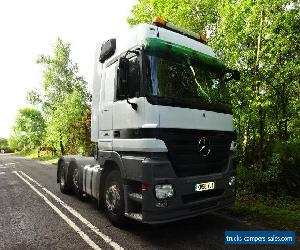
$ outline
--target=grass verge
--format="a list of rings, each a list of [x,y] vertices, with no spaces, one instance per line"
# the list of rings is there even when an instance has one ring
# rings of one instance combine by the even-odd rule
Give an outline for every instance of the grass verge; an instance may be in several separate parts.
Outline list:
[[[300,235],[300,199],[289,197],[275,197],[260,196],[255,199],[246,200],[238,198],[233,209],[233,214],[246,217],[253,221],[257,221],[262,222],[268,226],[275,229],[280,230],[289,230],[296,231],[297,234]]]
[[[37,150],[32,150],[30,151],[25,151],[27,152],[22,151],[16,152],[16,154],[27,158],[43,161],[46,161],[52,164],[56,164],[58,162],[59,156],[55,155],[53,157],[51,153],[41,153],[39,158]]]

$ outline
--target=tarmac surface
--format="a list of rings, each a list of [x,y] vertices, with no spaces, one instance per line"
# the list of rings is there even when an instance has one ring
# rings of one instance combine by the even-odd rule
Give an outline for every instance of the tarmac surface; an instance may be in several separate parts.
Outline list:
[[[300,249],[299,242],[292,246],[281,246],[253,245],[249,246],[231,245],[224,245],[224,230],[234,231],[245,230],[268,230],[260,226],[218,213],[206,214],[194,218],[161,225],[146,225],[139,223],[134,223],[127,229],[119,229],[113,226],[106,217],[103,210],[97,209],[96,202],[90,200],[83,202],[73,195],[62,194],[56,181],[56,166],[43,162],[28,159],[12,154],[0,154],[0,249],[105,249],[219,249]]]

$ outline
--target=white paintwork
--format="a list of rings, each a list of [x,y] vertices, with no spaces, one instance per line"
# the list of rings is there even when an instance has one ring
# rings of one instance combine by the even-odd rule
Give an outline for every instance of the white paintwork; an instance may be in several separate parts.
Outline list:
[[[145,111],[144,122],[142,126],[147,126],[147,124],[153,124],[158,125],[155,127],[159,127],[159,110],[158,105],[153,105],[148,102],[145,97],[145,105],[144,103]]]
[[[114,64],[105,69],[105,75],[103,75],[101,82],[100,96],[100,100],[99,107],[100,105],[99,116],[99,130],[111,130],[113,121],[112,120],[113,114],[113,110],[112,106],[113,106],[115,92],[115,88],[114,83],[116,75],[116,64]]]
[[[218,113],[211,111],[200,110],[185,108],[174,107],[164,106],[159,106],[160,118],[160,128],[170,128],[193,129],[206,130],[229,131],[233,131],[233,124],[232,115],[228,114]],[[205,114],[205,117],[202,115]]]
[[[136,27],[138,31],[138,40],[140,43],[144,43],[145,39],[149,37],[155,38],[180,45],[208,55],[217,58],[216,54],[213,51],[210,47],[206,45],[195,40],[191,39],[186,36],[180,34],[173,31],[152,25],[146,24],[141,24]],[[150,29],[154,29],[153,28],[157,30],[156,34]],[[159,33],[159,37],[157,37],[157,32]],[[147,31],[145,32],[143,34],[143,31]]]
[[[122,247],[111,239],[111,238],[103,233],[95,226],[90,222],[74,209],[73,208],[69,206],[58,197],[51,192],[36,181],[23,172],[21,171],[19,171],[19,172],[34,183],[38,185],[38,186],[43,188],[41,189],[46,192],[48,194],[58,203],[66,209],[74,216],[86,226],[92,230],[93,232],[99,236],[114,249],[119,250],[123,250],[123,247]]]
[[[96,49],[94,64],[93,88],[92,103],[91,112],[92,110],[91,123],[91,141],[95,141],[94,142],[98,140],[99,122],[99,113],[100,93],[100,84],[101,80],[102,64],[99,63],[99,59],[101,48],[99,45]]]
[[[134,47],[138,46],[145,45],[147,38],[154,38],[177,44],[194,50],[216,58],[216,56],[210,47],[206,45],[175,32],[149,24],[141,24],[128,31],[127,35],[116,39],[116,50],[113,56],[107,60],[102,65],[99,61],[100,50],[102,44],[98,45],[96,50],[94,79],[93,86],[92,117],[92,127],[91,135],[92,141],[98,142],[99,149],[104,150],[137,151],[160,152],[167,152],[164,142],[156,139],[113,139],[113,130],[147,128],[171,128],[233,131],[232,115],[206,111],[184,108],[153,105],[149,104],[145,97],[135,98],[131,98],[130,101],[136,103],[138,107],[137,111],[133,110],[126,100],[116,100],[116,68],[118,63],[117,58],[123,53]],[[205,112],[205,117],[202,116]]]
[[[140,97],[142,98],[133,98],[129,99],[130,102],[135,103],[138,105],[138,109],[136,111],[132,108],[130,104],[128,104],[126,100],[117,101],[113,103],[113,128],[114,130],[123,129],[134,128],[138,128],[142,127],[144,120],[144,116],[145,112],[144,108],[145,102],[145,97]]]
[[[144,124],[143,123],[142,128],[158,128],[158,124]]]
[[[112,143],[113,139],[99,139],[98,142],[98,148],[102,150],[112,150]],[[112,132],[111,130],[110,132]]]
[[[69,226],[77,233],[78,233],[83,240],[93,249],[97,250],[101,250],[101,249],[95,242],[91,240],[91,238],[80,229],[72,220],[63,213],[62,213],[60,209],[53,204],[47,197],[40,192],[28,181],[18,173],[16,172],[13,173],[15,174],[23,181],[36,193],[44,200],[46,204],[50,206]]]
[[[210,47],[186,36],[180,34],[173,31],[162,28],[151,24],[147,24],[143,23],[136,26],[128,30],[127,35],[117,38],[117,45],[115,54],[108,60],[103,64],[106,65],[113,61],[123,53],[133,47],[140,45],[144,45],[147,38],[158,38],[162,40],[174,43],[194,50],[208,55],[217,58],[216,54],[213,51]],[[156,36],[159,32],[159,37]]]
[[[118,151],[128,151],[147,152],[166,152],[168,151],[166,146],[164,142],[161,140],[153,138],[148,138],[150,139],[113,139],[113,150]]]

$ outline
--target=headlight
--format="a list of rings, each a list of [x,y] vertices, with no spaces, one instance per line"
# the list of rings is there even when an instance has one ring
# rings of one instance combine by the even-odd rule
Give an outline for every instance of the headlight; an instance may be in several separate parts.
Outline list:
[[[232,187],[235,185],[235,176],[231,176],[229,179],[228,184],[231,188]]]
[[[234,141],[232,141],[230,146],[230,150],[232,151],[236,151],[237,149],[238,143]]]
[[[174,190],[172,185],[170,184],[158,184],[160,185],[155,185],[155,192],[156,198],[160,200],[174,197]]]

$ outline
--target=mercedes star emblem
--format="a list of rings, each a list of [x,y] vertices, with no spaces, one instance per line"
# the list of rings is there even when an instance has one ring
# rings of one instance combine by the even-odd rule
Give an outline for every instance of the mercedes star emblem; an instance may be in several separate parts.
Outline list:
[[[198,150],[201,155],[201,156],[206,157],[210,154],[211,150],[211,148],[210,141],[205,137],[203,137],[199,139],[198,146]]]

